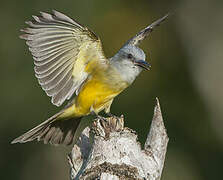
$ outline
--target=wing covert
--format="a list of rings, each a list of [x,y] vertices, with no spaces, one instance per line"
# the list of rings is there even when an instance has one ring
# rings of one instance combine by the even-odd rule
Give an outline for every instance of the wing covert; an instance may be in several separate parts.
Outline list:
[[[107,60],[104,55],[101,43],[98,37],[91,31],[88,28],[84,27],[70,18],[57,11],[53,11],[52,14],[41,12],[41,16],[33,16],[34,20],[26,22],[30,27],[21,30],[26,33],[20,36],[23,39],[25,39],[34,60],[34,70],[39,83],[48,96],[52,97],[51,102],[55,105],[60,106],[66,99],[70,99],[74,92],[78,90],[81,85],[87,78],[90,72],[85,72],[85,67],[92,61],[96,61],[96,64],[103,65],[107,64]]]

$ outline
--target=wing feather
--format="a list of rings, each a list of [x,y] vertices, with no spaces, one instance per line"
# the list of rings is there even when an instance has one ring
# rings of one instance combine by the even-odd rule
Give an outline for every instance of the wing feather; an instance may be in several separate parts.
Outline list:
[[[56,55],[49,57],[51,58],[45,60],[49,62],[43,65],[39,66],[35,66],[35,72],[38,77],[43,77],[48,76],[51,72],[57,70],[55,69],[59,68],[65,63],[72,58],[72,54],[66,54],[68,55],[63,57],[63,56],[66,52],[66,51],[58,55],[57,53]],[[40,71],[40,68],[44,69],[44,71]],[[50,63],[54,63],[51,65],[50,67]],[[70,63],[72,64],[73,62],[71,61]],[[48,67],[47,65],[48,63]],[[54,60],[51,60],[52,59]]]
[[[44,85],[48,84],[52,81],[56,79],[56,82],[60,81],[61,78],[63,78],[63,74],[67,72],[70,69],[72,69],[72,66],[70,64],[73,62],[68,62],[70,61],[67,62],[55,70],[51,72],[47,72],[47,74],[46,74],[42,77],[36,74],[36,76],[39,80],[40,85]]]
[[[65,73],[64,74],[64,78],[60,81],[55,84],[52,84],[53,82],[47,85],[43,85],[43,88],[45,88],[45,92],[46,90],[47,94],[52,95],[54,95],[62,89],[65,85],[71,78],[72,72],[72,70],[70,70]]]
[[[71,41],[62,41],[59,43],[52,43],[52,44],[39,47],[33,47],[32,49],[32,47],[28,49],[30,50],[32,54],[36,54],[37,58],[39,53],[40,54],[41,52],[41,56],[42,56],[53,53],[53,52],[58,51],[61,49],[68,48],[73,45],[73,40],[69,40]],[[39,59],[35,59],[36,61],[40,61],[42,60],[39,56]]]
[[[73,83],[73,81],[71,80],[69,80],[64,87],[63,89],[62,87],[62,90],[58,92],[54,97],[53,95],[52,102],[54,104],[60,104],[66,100],[69,95],[69,92],[72,91]]]
[[[49,61],[56,60],[53,58],[56,58],[61,57],[64,53],[68,53],[67,52],[72,50],[71,48],[67,47],[62,47],[54,51],[51,51],[51,53],[47,53],[47,51],[42,52],[44,53],[39,52],[35,53],[32,53],[33,57],[34,57],[35,63],[43,65],[49,62]]]
[[[131,44],[137,46],[139,45],[141,41],[145,39],[154,29],[154,28],[158,26],[169,17],[169,14],[166,14],[166,15],[152,23],[152,24],[148,26],[135,35],[134,37],[127,41],[125,45],[127,44]]]
[[[71,98],[75,91],[79,92],[76,90],[80,89],[82,83],[86,80],[89,75],[89,72],[85,72],[85,68],[91,60],[97,61],[97,64],[106,65],[107,59],[106,59],[102,50],[101,43],[97,36],[91,31],[65,15],[59,12],[54,10],[52,14],[40,12],[41,16],[33,16],[33,20],[25,23],[30,26],[20,31],[26,33],[20,36],[23,39],[25,39],[34,60],[34,71],[39,83],[48,96],[52,97],[51,102],[56,105],[59,106],[67,99]]]
[[[36,65],[34,69],[35,69],[36,74],[45,74],[47,72],[52,71],[59,67],[64,63],[71,59],[72,57],[72,55],[68,55],[64,57],[63,58],[63,54],[60,55],[56,57],[52,60],[50,61],[49,59],[45,59],[47,60],[43,62],[45,62],[43,67],[43,63],[40,64],[42,65],[39,65],[35,63]]]

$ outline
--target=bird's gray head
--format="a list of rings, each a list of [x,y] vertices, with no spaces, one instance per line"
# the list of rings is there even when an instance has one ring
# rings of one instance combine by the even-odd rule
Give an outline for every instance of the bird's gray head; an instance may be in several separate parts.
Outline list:
[[[169,15],[168,14],[154,22],[153,23],[142,30],[133,37],[126,42],[126,43],[119,51],[115,56],[111,58],[111,64],[116,68],[123,79],[125,81],[131,84],[143,69],[145,69],[149,70],[150,66],[145,60],[145,55],[143,51],[138,47],[141,41],[145,39],[154,29],[155,27],[160,25],[163,21],[167,19]]]
[[[150,66],[150,64],[145,61],[146,56],[142,49],[136,46],[128,44],[121,48],[117,54],[111,59],[111,62],[114,66],[119,72],[123,79],[130,84],[131,84],[143,69],[149,70]]]

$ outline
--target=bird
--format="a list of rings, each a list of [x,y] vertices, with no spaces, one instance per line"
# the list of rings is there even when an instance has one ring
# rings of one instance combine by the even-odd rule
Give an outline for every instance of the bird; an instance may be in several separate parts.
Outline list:
[[[67,105],[60,111],[45,121],[12,141],[11,143],[24,143],[35,140],[42,141],[46,144],[70,146],[74,141],[76,132],[79,128],[83,117],[92,114],[99,116],[99,112],[104,111],[106,114],[111,115],[110,108],[114,98],[133,83],[137,76],[141,73],[143,69],[150,70],[151,66],[146,60],[146,56],[143,50],[139,46],[140,42],[146,38],[151,33],[155,27],[159,25],[168,18],[169,14],[166,15],[149,25],[127,41],[113,57],[107,58],[103,52],[101,40],[93,31],[60,12],[52,9],[52,13],[40,12],[40,16],[32,16],[34,20],[25,22],[29,26],[21,30],[24,34],[19,37],[25,40],[28,46],[34,60],[34,67],[35,75],[40,85],[45,92],[51,99],[52,105],[61,106],[66,101],[68,101]]]

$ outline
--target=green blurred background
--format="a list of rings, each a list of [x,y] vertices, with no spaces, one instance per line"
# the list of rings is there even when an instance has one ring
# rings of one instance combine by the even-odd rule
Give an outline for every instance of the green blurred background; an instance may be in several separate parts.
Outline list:
[[[31,143],[10,145],[11,140],[49,117],[60,109],[50,104],[50,98],[46,96],[38,84],[33,71],[33,60],[24,41],[17,38],[20,34],[19,29],[25,27],[24,21],[31,19],[31,15],[38,15],[40,10],[49,12],[53,9],[63,12],[93,30],[102,40],[105,52],[108,57],[112,56],[123,44],[129,38],[144,27],[170,11],[174,14],[169,20],[156,29],[148,39],[143,42],[141,46],[147,54],[147,59],[152,65],[152,70],[141,74],[133,85],[117,97],[112,107],[112,112],[117,115],[124,114],[126,118],[126,126],[132,128],[138,132],[140,142],[144,143],[152,117],[155,101],[155,97],[159,97],[166,126],[170,138],[163,176],[162,180],[196,180],[223,179],[223,133],[222,129],[223,109],[223,58],[223,25],[222,21],[223,13],[223,1],[217,0],[210,1],[206,0],[172,0],[168,1],[160,0],[139,0],[135,1],[119,0],[106,1],[102,0],[25,0],[9,1],[1,1],[0,12],[1,21],[0,30],[0,66],[1,88],[0,97],[1,101],[0,142],[0,179],[16,180],[63,179],[69,179],[69,168],[66,155],[71,149],[62,147],[57,148],[37,142]]]

